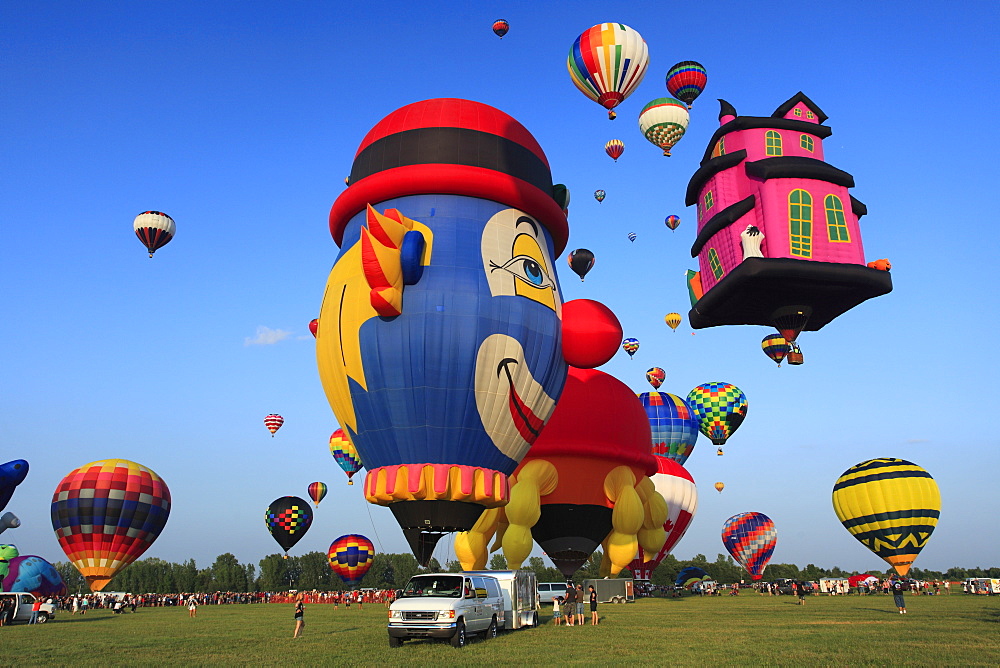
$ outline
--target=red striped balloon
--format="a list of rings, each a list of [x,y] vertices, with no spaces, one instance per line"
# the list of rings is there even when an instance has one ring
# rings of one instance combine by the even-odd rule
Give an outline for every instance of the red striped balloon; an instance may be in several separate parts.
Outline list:
[[[275,433],[283,424],[284,420],[282,416],[277,414],[270,414],[264,417],[264,423],[266,427],[271,433],[272,437],[273,437]]]
[[[606,153],[615,161],[623,154],[625,146],[622,140],[614,139],[606,142],[605,149]]]

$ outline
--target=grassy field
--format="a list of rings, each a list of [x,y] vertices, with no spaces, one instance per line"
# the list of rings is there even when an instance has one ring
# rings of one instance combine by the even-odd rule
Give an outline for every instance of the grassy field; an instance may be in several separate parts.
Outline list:
[[[304,637],[292,640],[292,605],[202,606],[193,620],[183,608],[140,609],[136,614],[116,615],[97,609],[83,617],[60,613],[55,620],[40,626],[17,625],[0,629],[0,665],[7,666],[228,665],[476,666],[541,664],[687,666],[724,665],[923,665],[1000,666],[1000,597],[967,596],[907,596],[908,615],[898,615],[890,596],[811,597],[800,607],[792,596],[764,597],[745,593],[736,597],[643,600],[631,605],[602,605],[600,626],[556,627],[551,624],[551,607],[543,608],[541,628],[510,632],[488,642],[475,637],[465,649],[454,649],[444,642],[410,641],[397,650],[388,648],[384,606],[334,610],[330,605],[307,605]]]

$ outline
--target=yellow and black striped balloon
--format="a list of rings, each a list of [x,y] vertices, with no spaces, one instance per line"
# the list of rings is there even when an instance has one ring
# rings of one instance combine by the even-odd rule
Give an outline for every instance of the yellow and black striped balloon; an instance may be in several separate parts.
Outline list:
[[[892,458],[881,458],[866,461],[851,467],[838,479],[833,489],[833,505],[838,518],[853,536],[894,568],[900,576],[906,576],[912,564],[937,525],[940,509],[940,494],[936,483],[926,470],[908,461]]]

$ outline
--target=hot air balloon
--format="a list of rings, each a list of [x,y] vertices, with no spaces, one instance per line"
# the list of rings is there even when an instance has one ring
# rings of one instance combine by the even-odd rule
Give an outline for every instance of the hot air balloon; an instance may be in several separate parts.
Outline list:
[[[619,157],[623,154],[625,147],[624,143],[620,140],[614,139],[609,141],[605,145],[605,152],[616,162]]]
[[[54,492],[51,505],[51,521],[58,540],[68,559],[84,577],[93,592],[101,591],[119,571],[142,555],[155,540],[166,524],[171,506],[170,493],[165,483],[154,471],[140,464],[124,459],[108,459],[93,462],[75,469],[63,478]]]
[[[503,19],[498,19],[493,23],[492,30],[498,37],[502,39],[506,35],[509,30],[509,22]]]
[[[694,61],[683,61],[671,66],[666,76],[666,87],[671,96],[685,102],[690,110],[693,102],[702,92],[707,82],[707,74],[705,68],[700,64]]]
[[[631,360],[639,348],[640,345],[638,339],[634,338],[625,338],[622,343],[622,348],[625,352],[629,354]]]
[[[807,324],[812,313],[811,307],[805,306],[787,306],[779,309],[771,316],[772,324],[786,341],[790,343],[795,341],[802,330]]]
[[[676,215],[668,215],[665,219],[665,225],[670,229],[675,231],[681,222],[681,218]]]
[[[326,284],[316,348],[318,370],[329,404],[368,469],[363,492],[369,502],[390,508],[419,563],[427,565],[441,534],[471,528],[485,509],[506,504],[510,476],[554,409],[568,371],[560,340],[561,293],[553,259],[562,256],[568,237],[567,188],[554,185],[544,152],[526,128],[505,113],[481,103],[457,99],[434,99],[409,104],[388,114],[365,136],[355,156],[349,186],[336,198],[329,216],[330,233],[341,248]]]
[[[641,111],[639,117],[639,127],[646,139],[651,143],[663,149],[664,156],[670,157],[670,149],[683,137],[689,122],[689,116],[686,106],[678,100],[671,98],[658,98],[648,103]]]
[[[340,537],[333,541],[328,551],[328,561],[331,568],[341,579],[344,583],[353,588],[355,585],[359,584],[372,565],[375,553],[373,544],[367,537],[357,534],[348,534]]]
[[[632,232],[630,232],[627,236],[630,241],[630,242],[634,242],[637,237],[636,233]]]
[[[725,486],[726,485],[722,482],[717,482],[714,484],[714,488],[720,493],[722,492]]]
[[[270,432],[273,438],[275,433],[283,424],[284,420],[282,416],[277,414],[267,414],[264,419],[264,423],[266,427]]]
[[[674,312],[665,315],[664,321],[671,329],[675,331],[682,321],[681,314]]]
[[[332,455],[337,463],[348,476],[348,484],[353,485],[352,476],[363,468],[363,464],[357,451],[353,444],[346,434],[343,429],[338,429],[330,436],[329,447]]]
[[[722,531],[722,540],[726,548],[736,561],[745,568],[755,581],[761,579],[764,570],[774,551],[777,536],[774,524],[770,518],[760,512],[744,512],[729,518],[724,524]]]
[[[284,557],[287,558],[287,552],[303,537],[310,527],[313,518],[313,514],[306,501],[296,496],[286,496],[277,499],[270,504],[265,513],[265,522],[268,529],[274,539],[284,551]]]
[[[790,347],[784,336],[773,334],[765,337],[762,341],[762,349],[765,354],[780,367],[781,363],[790,351]]]
[[[61,576],[54,566],[42,557],[35,555],[19,555],[15,547],[11,557],[9,549],[15,546],[0,546],[0,560],[5,560],[6,574],[0,567],[0,591],[13,592],[27,591],[33,593],[38,597],[61,596],[66,594],[66,586]]]
[[[683,465],[695,447],[699,431],[699,424],[691,408],[685,400],[673,394],[656,392],[640,393],[638,397],[646,413],[651,430],[652,450],[654,455],[667,458]]]
[[[595,199],[599,202],[603,202],[606,196],[606,192],[602,189],[597,189],[594,194]]]
[[[317,335],[318,327],[319,323],[318,319],[315,318],[310,321],[308,326],[309,330],[315,338]]]
[[[584,95],[608,109],[608,118],[614,120],[617,114],[612,110],[632,93],[642,80],[648,67],[648,51],[646,43],[638,32],[621,23],[603,23],[586,30],[576,39],[569,52],[567,66],[572,82]]]
[[[684,568],[679,572],[675,581],[675,585],[690,589],[696,582],[700,582],[710,577],[706,571],[698,567],[689,566]]]
[[[16,459],[0,465],[0,512],[4,509],[12,497],[16,487],[23,482],[29,470],[29,465],[27,461],[22,459]]]
[[[316,508],[322,500],[327,495],[328,489],[326,484],[322,482],[311,482],[308,487],[308,493]]]
[[[716,454],[723,455],[722,447],[730,437],[742,423],[746,416],[748,408],[747,398],[739,388],[732,384],[721,382],[711,382],[698,385],[688,394],[687,401],[694,413],[702,433],[712,440],[713,444],[719,446]]]
[[[136,217],[133,224],[136,235],[147,249],[151,259],[155,251],[167,244],[174,237],[176,227],[174,220],[166,214],[158,211],[146,211]]]
[[[646,381],[655,389],[659,389],[665,379],[666,373],[664,369],[659,367],[652,367],[646,371]]]
[[[862,462],[845,471],[837,481],[833,489],[833,505],[838,518],[853,536],[878,556],[891,565],[900,576],[906,577],[912,564],[929,539],[938,522],[941,502],[937,484],[927,471],[909,461],[893,458],[879,458]]]
[[[0,534],[9,529],[17,528],[22,524],[19,518],[11,512],[7,512],[0,516]]]
[[[567,257],[568,264],[574,273],[576,273],[583,281],[585,276],[593,267],[596,261],[592,252],[586,249],[578,249],[571,252]]]
[[[647,561],[645,551],[640,547],[637,558],[628,566],[636,579],[651,579],[652,573],[663,559],[672,551],[685,534],[697,510],[697,491],[694,479],[686,469],[674,460],[656,456],[657,472],[652,478],[655,490],[663,497],[667,505],[668,513],[663,528],[666,533],[666,538],[661,549]]]

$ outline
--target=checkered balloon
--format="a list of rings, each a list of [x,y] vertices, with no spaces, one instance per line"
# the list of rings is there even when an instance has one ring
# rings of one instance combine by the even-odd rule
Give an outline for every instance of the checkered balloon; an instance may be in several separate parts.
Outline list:
[[[265,514],[265,521],[269,531],[275,540],[286,553],[302,538],[310,526],[313,518],[312,510],[306,501],[296,496],[286,496],[275,500],[268,508]]]

